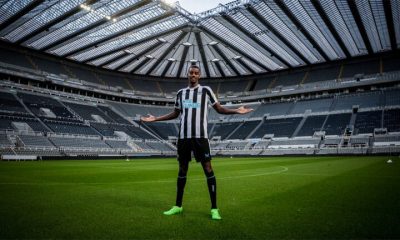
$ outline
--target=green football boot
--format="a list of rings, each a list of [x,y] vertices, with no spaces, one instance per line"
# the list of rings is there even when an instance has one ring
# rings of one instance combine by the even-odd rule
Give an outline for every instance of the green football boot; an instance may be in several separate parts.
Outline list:
[[[211,218],[214,220],[221,220],[222,218],[219,213],[218,209],[211,209]]]
[[[174,206],[169,210],[162,213],[165,215],[174,215],[179,214],[183,212],[183,207]]]

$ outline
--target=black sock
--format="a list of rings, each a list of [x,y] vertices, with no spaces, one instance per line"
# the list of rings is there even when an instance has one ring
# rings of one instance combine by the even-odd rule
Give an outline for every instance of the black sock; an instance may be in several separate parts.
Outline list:
[[[184,189],[186,182],[186,176],[178,176],[177,183],[177,191],[176,202],[176,206],[181,207],[182,205],[182,201],[183,197]]]
[[[213,209],[217,208],[216,199],[216,179],[212,170],[210,173],[206,173],[207,181],[208,188],[211,202],[211,208]]]

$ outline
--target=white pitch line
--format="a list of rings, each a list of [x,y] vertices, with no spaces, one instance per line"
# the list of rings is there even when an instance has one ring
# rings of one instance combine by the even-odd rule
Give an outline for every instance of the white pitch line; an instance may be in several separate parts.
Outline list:
[[[25,182],[13,183],[1,182],[0,185],[99,185],[120,184],[125,184],[146,183],[174,183],[177,181],[175,180],[158,180],[154,181],[150,180],[152,181],[141,181],[113,183],[99,183],[94,182],[84,183],[80,182],[72,183],[74,182],[68,183],[50,183],[42,182],[44,183]],[[222,177],[217,177],[216,176],[217,180],[231,179],[240,178],[255,177],[268,175],[279,174],[288,171],[288,167],[282,166],[277,166],[283,169],[276,171],[247,175],[234,176]],[[191,179],[188,179],[188,181],[202,181],[206,179],[204,178],[195,178]]]

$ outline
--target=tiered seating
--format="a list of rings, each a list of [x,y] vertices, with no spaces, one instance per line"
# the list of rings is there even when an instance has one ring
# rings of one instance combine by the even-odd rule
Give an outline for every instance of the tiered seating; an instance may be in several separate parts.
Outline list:
[[[51,110],[57,117],[69,118],[73,119],[75,118],[72,113],[68,111],[68,109],[63,106],[56,100],[49,97],[45,97],[43,96],[30,94],[22,93],[18,93],[18,97],[20,97],[28,108],[36,115],[39,116],[47,116],[41,112],[39,108],[47,108]]]
[[[168,145],[164,143],[160,142],[154,142],[150,141],[145,143],[147,144],[147,145],[156,150],[161,151],[175,151],[175,149],[173,149]]]
[[[260,123],[260,121],[249,121],[244,123],[228,138],[231,139],[245,139]]]
[[[126,149],[131,150],[131,147],[128,146],[126,141],[110,140],[105,140],[105,143],[109,145],[111,148],[118,149]]]
[[[73,124],[66,122],[54,122],[46,121],[45,119],[45,124],[55,132],[58,133],[72,134],[87,135],[98,135],[98,133],[88,126],[81,124]]]
[[[6,134],[0,134],[0,146],[3,147],[10,147],[14,145],[9,141],[9,140]]]
[[[96,139],[78,138],[73,138],[55,137],[51,137],[49,138],[52,143],[58,147],[71,148],[101,148],[110,149],[110,146],[100,139]]]
[[[95,121],[95,119],[91,116],[93,115],[97,115],[99,116],[107,122],[114,122],[113,120],[98,109],[97,107],[93,106],[85,105],[81,104],[77,104],[68,102],[64,102],[64,104],[68,105],[72,110],[84,119],[87,120]]]
[[[361,112],[357,113],[357,117],[355,123],[355,133],[358,134],[368,133],[372,133],[374,132],[374,128],[381,128],[382,111],[372,111],[370,112]]]
[[[275,140],[271,141],[269,146],[267,147],[270,148],[316,148],[318,145],[320,141],[320,139],[289,139],[285,140]]]
[[[22,104],[16,99],[14,95],[6,92],[0,92],[0,110],[3,111],[15,112],[24,113],[28,114],[26,110]]]
[[[144,116],[148,114],[150,114],[156,116],[164,115],[173,111],[173,107],[149,106],[122,103],[110,102],[111,105],[120,112],[126,116],[129,117],[135,118],[139,116]]]
[[[321,128],[327,116],[325,115],[321,115],[317,116],[311,116],[307,117],[307,118],[300,130],[297,134],[297,136],[311,136],[313,135],[315,131],[320,131]]]
[[[350,145],[354,147],[355,146],[368,146],[369,144],[369,138],[367,137],[352,137],[350,140]]]
[[[302,114],[308,109],[312,110],[312,112],[320,112],[329,111],[329,109],[332,103],[333,99],[331,98],[323,98],[325,99],[305,100],[296,102],[292,111],[291,110],[291,114]]]
[[[104,136],[114,136],[114,132],[117,129],[110,124],[96,123],[92,122],[94,123],[89,124],[93,127]]]
[[[274,134],[274,137],[291,137],[300,122],[302,118],[298,117],[294,118],[272,119],[265,120],[265,121],[251,137],[252,138],[262,138],[264,135],[269,134]]]
[[[220,136],[222,141],[224,139],[229,135],[229,134],[233,132],[233,130],[237,128],[241,123],[237,122],[231,122],[229,123],[216,123],[212,133],[210,134],[213,136]]]
[[[338,96],[336,104],[334,110],[341,110],[352,109],[353,104],[354,105],[359,105],[360,108],[376,107],[381,106],[381,100],[380,102],[381,93],[378,91],[374,92],[362,93],[357,94]]]
[[[325,131],[325,134],[328,135],[339,135],[343,134],[345,128],[346,128],[350,121],[351,115],[351,113],[347,113],[343,114],[336,114],[328,115],[328,119],[327,119],[322,131]]]
[[[169,136],[177,137],[178,135],[177,128],[176,130],[175,124],[171,123],[145,123],[145,127],[146,125],[152,131],[162,138],[167,140]]]
[[[127,120],[123,118],[123,117],[116,113],[111,109],[109,107],[103,106],[96,106],[109,117],[115,121],[115,122],[123,124],[132,124]]]
[[[54,147],[54,146],[47,138],[47,137],[42,136],[24,135],[20,135],[19,137],[22,142],[23,142],[24,146],[30,147],[28,146],[45,147]]]
[[[385,110],[384,113],[384,127],[390,132],[400,132],[400,120],[399,122],[400,116],[400,109],[392,109],[388,110]]]
[[[385,95],[385,105],[388,106],[399,106],[400,104],[400,89],[391,89],[393,90],[388,90],[384,91]]]
[[[272,116],[285,115],[289,112],[290,109],[293,104],[293,102],[285,102],[283,103],[279,103],[265,104],[261,104],[258,108],[253,114],[252,117],[261,117],[268,113]]]

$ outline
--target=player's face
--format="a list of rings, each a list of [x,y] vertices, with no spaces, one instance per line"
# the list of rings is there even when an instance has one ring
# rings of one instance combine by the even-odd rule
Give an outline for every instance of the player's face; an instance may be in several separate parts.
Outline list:
[[[190,68],[188,74],[189,81],[190,85],[194,86],[197,85],[200,78],[200,70],[197,68]]]

